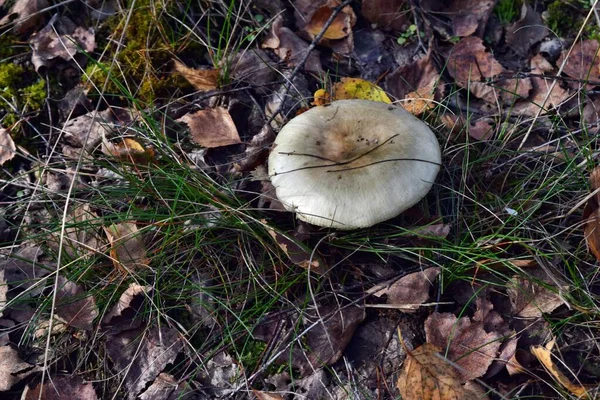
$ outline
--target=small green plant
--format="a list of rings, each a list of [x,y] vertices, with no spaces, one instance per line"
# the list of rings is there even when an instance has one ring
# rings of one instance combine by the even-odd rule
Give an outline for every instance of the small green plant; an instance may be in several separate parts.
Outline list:
[[[416,38],[417,34],[417,26],[413,24],[409,26],[405,32],[401,33],[399,37],[397,39],[397,43],[401,45],[403,45]],[[420,35],[423,36],[423,32],[420,32]]]
[[[522,0],[500,0],[497,4],[494,9],[494,13],[498,18],[503,25],[507,25],[515,21],[519,15],[519,11],[522,4]]]
[[[576,9],[574,9],[571,1],[565,1],[557,0],[548,5],[546,12],[543,15],[548,28],[558,36],[560,37],[567,36],[576,24],[574,13]]]

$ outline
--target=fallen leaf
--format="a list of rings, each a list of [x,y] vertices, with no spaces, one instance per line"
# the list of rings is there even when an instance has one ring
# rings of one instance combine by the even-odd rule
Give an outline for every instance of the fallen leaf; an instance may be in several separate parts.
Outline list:
[[[565,303],[559,294],[547,287],[553,286],[548,283],[539,283],[531,279],[519,276],[513,276],[507,285],[507,293],[512,305],[512,310],[515,315],[522,318],[539,318],[544,314],[548,314]]]
[[[106,234],[110,244],[110,255],[116,269],[123,271],[130,271],[139,268],[148,268],[150,260],[148,259],[145,245],[135,222],[122,222],[124,223],[114,224],[103,228]]]
[[[332,14],[334,9],[342,4],[340,0],[294,0],[295,21],[300,35],[305,39],[312,41],[324,27],[324,23]],[[348,55],[354,50],[352,28],[357,20],[353,10],[350,6],[344,6],[337,15],[333,23],[326,32],[327,37],[323,37],[319,43],[322,46],[331,48],[333,52],[339,55]]]
[[[378,291],[372,294],[378,297],[385,295],[387,296],[387,303],[399,306],[398,311],[409,313],[413,313],[419,309],[421,304],[429,299],[429,290],[440,272],[440,268],[429,268],[422,271],[412,273],[405,276],[385,288]]]
[[[483,322],[471,321],[468,317],[458,318],[450,313],[440,313],[434,312],[425,320],[425,329],[427,342],[444,349],[447,357],[458,365],[458,375],[464,380],[471,380],[483,376],[497,355],[502,341],[502,335],[497,332],[485,332]]]
[[[17,350],[13,349],[10,345],[0,347],[0,392],[4,392],[10,390],[12,386],[28,376],[41,370],[40,367],[30,364],[20,359]]]
[[[92,28],[86,29],[79,27],[74,28],[74,24],[68,17],[55,15],[45,27],[31,36],[29,43],[32,49],[32,56],[31,60],[37,72],[42,67],[51,67],[59,59],[66,61],[72,61],[80,51],[88,52],[92,52],[96,46],[94,30]]]
[[[261,391],[254,389],[252,389],[252,393],[253,393],[257,400],[284,400],[283,396],[277,393]]]
[[[18,35],[24,34],[34,29],[41,22],[44,17],[42,11],[50,5],[47,0],[16,0],[11,9],[0,21],[0,27],[11,23],[13,24],[12,31]]]
[[[532,89],[527,100],[516,102],[511,109],[511,114],[520,115],[535,116],[542,109],[541,115],[547,112],[552,108],[556,108],[568,99],[569,95],[568,91],[564,89],[557,83],[552,87],[554,80],[550,78],[548,79],[537,76],[530,77]],[[530,60],[530,66],[532,74],[541,75],[549,72],[553,72],[553,67],[542,55],[538,54]]]
[[[194,391],[186,382],[179,382],[170,374],[161,372],[149,388],[139,395],[139,400],[169,400],[186,399],[191,400],[190,393]]]
[[[451,226],[448,224],[441,223],[432,224],[420,227],[414,230],[415,235],[421,237],[447,238],[451,230]]]
[[[320,275],[325,273],[326,269],[321,259],[318,254],[309,251],[294,241],[282,234],[271,229],[267,229],[269,233],[283,252],[284,252],[291,262],[305,269],[310,269],[310,271]]]
[[[276,137],[275,133],[269,125],[265,124],[258,134],[254,135],[249,144],[247,144],[244,157],[235,167],[236,172],[248,172],[263,164],[268,156],[270,148]]]
[[[59,286],[56,296],[56,315],[68,325],[78,329],[89,330],[93,328],[93,321],[99,314],[94,297],[91,295],[86,295],[83,289],[75,283],[68,280],[60,275],[58,281]]]
[[[331,97],[329,93],[324,89],[319,89],[314,93],[313,98],[313,102],[310,104],[317,106],[322,106],[331,102]]]
[[[361,10],[362,16],[372,24],[374,24],[385,30],[403,31],[405,30],[410,17],[411,18],[409,6],[405,0],[363,0]]]
[[[193,141],[204,147],[211,148],[226,146],[241,143],[237,129],[227,109],[220,107],[216,108],[210,108],[187,114],[176,121],[186,123],[189,127]]]
[[[268,94],[271,92],[271,88],[268,84],[274,82],[278,77],[276,64],[270,58],[265,51],[258,49],[249,49],[238,52],[230,61],[230,76],[237,81],[245,82],[253,86],[259,93]]]
[[[312,318],[307,318],[309,324],[319,321],[307,334],[305,343],[308,350],[308,359],[309,365],[300,369],[305,372],[326,365],[330,365],[338,361],[342,356],[344,350],[351,339],[357,327],[366,317],[365,309],[354,305],[340,307],[334,306],[322,306],[319,310],[319,315]]]
[[[585,82],[590,81],[600,82],[600,45],[596,39],[590,39],[575,43],[570,52],[564,50],[557,61],[557,65],[561,65],[566,60],[563,70],[565,74],[581,82],[573,82],[573,88],[580,88]],[[585,86],[586,90],[591,90],[597,83],[592,84],[588,83]]]
[[[44,289],[44,285],[38,285],[39,280],[47,275],[55,269],[55,265],[47,265],[39,261],[43,253],[41,247],[34,245],[26,245],[18,250],[8,258],[0,261],[0,269],[4,269],[4,279],[11,287],[15,288],[28,289],[27,295],[21,297],[34,297],[40,294]]]
[[[105,314],[102,320],[102,325],[107,326],[113,326],[124,323],[128,324],[132,323],[135,315],[142,306],[146,297],[151,290],[151,286],[142,286],[132,282],[127,289],[121,294],[118,301],[109,312]],[[131,327],[136,329],[136,326]]]
[[[531,351],[544,367],[554,378],[559,383],[573,394],[581,398],[589,399],[590,397],[586,388],[579,384],[574,384],[557,366],[553,361],[551,351],[555,343],[553,339],[544,346],[532,346],[530,349]]]
[[[472,35],[481,27],[485,27],[489,16],[496,2],[493,0],[452,0],[447,3],[447,12],[449,12],[452,21],[453,33],[455,36],[464,37]]]
[[[138,395],[149,383],[154,381],[167,365],[173,362],[178,353],[182,350],[183,345],[178,333],[175,329],[164,327],[154,327],[145,332],[137,329],[125,331],[107,338],[106,345],[106,353],[113,362],[113,369],[116,373],[121,374],[128,399],[136,399]]]
[[[403,400],[425,400],[429,399],[446,400],[452,400],[459,399],[463,400],[488,399],[486,395],[481,396],[483,390],[463,385],[461,379],[452,366],[439,352],[439,348],[429,343],[425,343],[412,351],[407,351],[407,356],[397,382],[397,385]]]
[[[502,65],[496,61],[492,54],[483,46],[483,41],[479,38],[470,36],[462,39],[453,48],[448,58],[447,69],[451,76],[455,78],[457,84],[465,88],[469,87],[471,82],[479,82],[485,79],[493,78],[505,71]]]
[[[102,151],[103,153],[137,165],[145,165],[154,161],[155,154],[153,149],[150,147],[144,148],[144,146],[134,139],[130,138],[125,138],[116,144],[108,141],[103,141],[102,146]]]
[[[583,126],[587,128],[587,134],[592,135],[596,135],[600,130],[600,96],[589,96],[586,102],[583,110],[581,115],[582,121]]]
[[[600,262],[600,167],[595,167],[590,174],[590,182],[591,190],[594,195],[588,199],[582,215],[584,223],[584,236],[589,250]]]
[[[73,119],[66,121],[62,129],[64,135],[63,137],[66,143],[76,148],[82,148],[88,153],[92,153],[102,141],[103,137],[110,135],[114,130],[118,130],[132,123],[132,112],[126,110],[109,108],[100,112],[93,111]]]
[[[221,399],[226,397],[236,391],[234,386],[243,374],[241,367],[235,359],[225,352],[220,352],[212,357],[204,364],[203,373],[197,379],[203,386],[209,390],[210,396],[207,398],[217,399]]]
[[[82,400],[94,400],[99,399],[91,382],[85,383],[81,377],[76,376],[55,376],[45,382],[43,386],[39,383],[32,389],[27,386],[21,397],[21,400],[36,400],[40,399],[49,400],[61,400],[65,399]]]
[[[355,99],[360,99],[383,102],[391,105],[391,101],[383,89],[372,83],[359,78],[348,78],[344,77],[337,83],[333,85],[332,92],[332,100]]]
[[[190,68],[178,61],[174,59],[174,71],[182,76],[196,89],[200,91],[208,91],[218,89],[218,84],[220,72],[218,69],[202,69],[204,70]]]
[[[97,224],[100,222],[99,217],[92,211],[89,202],[75,207],[68,213],[66,218],[64,235],[62,243],[62,247],[64,252],[71,257],[76,258],[81,256],[86,257],[99,252],[104,245],[101,240],[98,234]],[[46,242],[51,249],[58,253],[60,242],[60,232],[52,232]]]
[[[0,127],[0,166],[4,164],[14,158],[16,154],[16,147],[14,142],[8,130]]]
[[[494,119],[487,117],[483,117],[475,120],[471,120],[467,126],[467,129],[469,136],[477,140],[483,141],[488,140],[492,138],[495,130],[495,123]]]
[[[346,5],[334,19],[332,23],[328,27],[323,36],[326,39],[341,39],[347,37],[351,32],[352,28],[356,22],[356,17],[351,7]],[[327,21],[333,13],[335,7],[339,6],[342,3],[338,0],[328,1],[326,5],[317,9],[311,16],[309,22],[304,26],[304,30],[313,36],[317,36],[323,29]]]
[[[405,101],[401,103],[404,108],[415,115],[419,115],[435,106],[433,100],[437,97],[441,98],[443,94],[443,85],[440,85],[440,75],[431,57],[426,56],[397,69],[386,77],[385,86],[393,96],[399,99],[404,99]]]
[[[261,48],[272,49],[278,57],[290,67],[296,67],[304,58],[308,51],[309,45],[292,31],[288,28],[283,26],[284,19],[280,14],[273,22],[269,33],[261,45]],[[320,59],[319,52],[313,50],[309,55],[304,67],[305,71],[317,74],[321,74],[323,71]]]
[[[521,7],[521,14],[519,20],[507,27],[506,32],[506,44],[519,56],[524,57],[528,55],[532,46],[546,37],[551,32],[544,24],[541,15],[535,11],[530,5],[524,2]]]

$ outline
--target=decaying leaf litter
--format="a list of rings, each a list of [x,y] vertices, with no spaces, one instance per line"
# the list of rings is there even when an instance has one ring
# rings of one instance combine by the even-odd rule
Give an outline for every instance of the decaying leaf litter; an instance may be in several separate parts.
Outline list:
[[[52,6],[48,1],[0,1],[0,162],[2,166],[0,292],[0,386],[5,398],[271,398],[510,398],[522,396],[594,398],[598,385],[598,231],[598,141],[600,69],[600,10],[595,1],[361,1],[267,1],[197,4],[172,0],[124,2],[85,0]],[[344,99],[364,99],[400,105],[432,127],[443,150],[442,168],[429,195],[399,216],[370,228],[345,232],[318,228],[295,219],[281,204],[268,176],[266,161],[277,133],[294,115]]]

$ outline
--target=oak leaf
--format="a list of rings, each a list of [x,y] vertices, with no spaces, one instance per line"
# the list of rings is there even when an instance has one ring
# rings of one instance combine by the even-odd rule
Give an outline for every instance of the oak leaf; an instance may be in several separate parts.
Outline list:
[[[471,400],[488,398],[476,384],[464,385],[449,361],[439,354],[440,349],[430,343],[426,343],[421,346],[407,353],[407,357],[397,382],[397,386],[404,400],[448,400],[452,399]]]

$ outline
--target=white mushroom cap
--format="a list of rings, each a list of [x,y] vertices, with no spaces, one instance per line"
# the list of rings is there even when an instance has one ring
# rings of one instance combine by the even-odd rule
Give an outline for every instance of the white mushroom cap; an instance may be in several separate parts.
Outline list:
[[[288,210],[296,212],[299,219],[315,225],[343,229],[367,227],[396,216],[416,203],[428,193],[440,168],[441,156],[439,145],[435,136],[427,125],[403,109],[386,103],[363,100],[340,100],[325,106],[316,107],[294,118],[285,125],[276,138],[274,147],[269,156],[269,174],[278,198]]]

